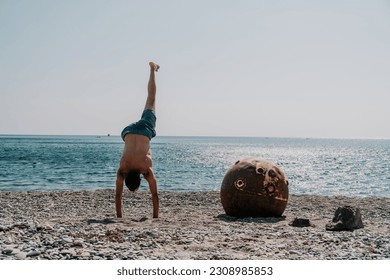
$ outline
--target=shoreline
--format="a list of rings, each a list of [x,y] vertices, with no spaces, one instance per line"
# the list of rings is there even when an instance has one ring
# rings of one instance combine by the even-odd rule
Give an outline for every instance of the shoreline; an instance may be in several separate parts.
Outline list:
[[[160,215],[158,219],[152,219],[152,206],[150,192],[140,191],[135,193],[125,192],[123,199],[123,219],[116,219],[114,205],[115,193],[114,189],[101,189],[78,191],[50,191],[0,192],[0,260],[25,259],[40,259],[119,260],[134,259],[138,260],[151,259],[164,260],[173,259],[234,259],[317,260],[338,259],[351,260],[390,259],[390,197],[361,197],[298,195],[290,195],[286,209],[281,218],[237,218],[226,215],[222,207],[218,191],[182,192],[160,191]],[[325,225],[332,220],[335,211],[338,207],[347,205],[358,207],[361,212],[364,228],[351,231],[326,231]],[[296,218],[309,219],[313,226],[300,228],[288,225]]]
[[[111,191],[115,191],[115,186],[108,188],[99,188],[77,189],[53,189],[49,190],[45,189],[18,190],[8,190],[10,189],[2,190],[0,188],[0,197],[6,193],[11,194],[16,193],[24,195],[28,194],[37,193],[43,193],[47,194],[54,193],[69,193],[88,192]],[[390,201],[390,196],[366,195],[353,195],[349,196],[342,194],[338,195],[328,194],[312,194],[310,193],[292,194],[290,192],[289,197],[296,196],[302,196],[325,197],[332,198],[339,197],[348,199],[389,199]],[[218,193],[219,196],[219,190],[200,189],[198,190],[168,190],[164,189],[157,192],[162,193],[168,193],[175,194],[192,193],[196,194],[199,193]],[[148,185],[141,185],[139,189],[136,191],[137,193],[142,192],[148,193]],[[124,192],[128,192],[128,189],[124,188]]]

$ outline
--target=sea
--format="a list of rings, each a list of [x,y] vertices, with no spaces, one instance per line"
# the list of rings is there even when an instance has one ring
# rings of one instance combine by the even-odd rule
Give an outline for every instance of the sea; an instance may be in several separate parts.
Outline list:
[[[294,194],[339,195],[361,197],[371,196],[380,197],[390,197],[390,140],[317,139],[305,138],[197,137],[168,137],[158,136],[152,139],[151,146],[153,165],[158,184],[158,189],[164,191],[219,191],[226,172],[237,160],[247,157],[253,157],[273,162],[283,170],[289,182],[289,193]],[[124,144],[119,136],[49,136],[27,135],[0,135],[0,191],[39,191],[115,189],[116,173],[123,150]],[[148,190],[147,182],[142,180],[141,189]]]

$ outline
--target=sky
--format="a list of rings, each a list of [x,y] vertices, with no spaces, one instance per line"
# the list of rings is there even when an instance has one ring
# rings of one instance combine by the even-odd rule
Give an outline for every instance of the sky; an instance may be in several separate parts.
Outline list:
[[[160,64],[161,70],[156,74],[157,88],[157,134],[161,136],[227,136],[390,139],[390,0],[264,1],[259,0],[135,1],[86,1],[0,0],[0,134],[107,135],[118,135],[125,126],[139,119],[145,103],[150,60]]]

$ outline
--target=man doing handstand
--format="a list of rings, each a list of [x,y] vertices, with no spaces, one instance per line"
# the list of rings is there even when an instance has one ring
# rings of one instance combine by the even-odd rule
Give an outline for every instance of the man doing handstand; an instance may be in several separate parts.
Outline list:
[[[155,73],[161,68],[156,64],[150,61],[150,76],[148,84],[148,94],[145,107],[141,119],[137,122],[131,124],[123,129],[121,136],[125,144],[119,168],[117,172],[116,187],[116,199],[115,197],[116,213],[118,218],[122,218],[122,204],[123,182],[131,191],[135,191],[139,188],[141,180],[140,173],[147,181],[152,195],[153,211],[153,218],[158,218],[159,210],[159,200],[157,192],[157,182],[152,167],[152,160],[150,150],[150,140],[156,135],[155,128],[156,119],[155,112],[155,98],[156,92]]]

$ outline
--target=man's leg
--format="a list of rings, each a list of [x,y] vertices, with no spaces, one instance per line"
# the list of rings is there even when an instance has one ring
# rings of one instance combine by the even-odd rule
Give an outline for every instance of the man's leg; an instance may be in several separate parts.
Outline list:
[[[156,89],[155,76],[155,72],[157,72],[160,67],[156,64],[152,62],[149,63],[150,67],[150,76],[148,84],[148,96],[146,102],[145,109],[150,109],[154,111],[155,111],[155,103]]]

